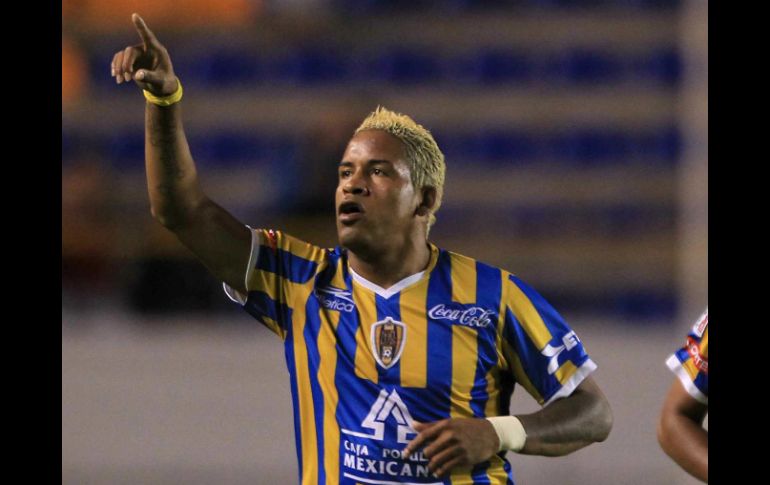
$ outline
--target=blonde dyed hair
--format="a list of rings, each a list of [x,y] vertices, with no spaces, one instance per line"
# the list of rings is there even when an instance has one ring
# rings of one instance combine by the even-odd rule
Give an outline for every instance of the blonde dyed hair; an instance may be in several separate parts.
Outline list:
[[[445,176],[445,158],[430,132],[407,115],[402,114],[391,111],[379,105],[362,123],[355,131],[356,134],[365,130],[382,130],[398,138],[403,144],[405,148],[406,161],[410,169],[411,180],[415,189],[419,191],[425,187],[433,187],[436,192],[436,200],[429,216],[428,229],[434,224],[436,219],[435,214],[438,210],[442,201]]]

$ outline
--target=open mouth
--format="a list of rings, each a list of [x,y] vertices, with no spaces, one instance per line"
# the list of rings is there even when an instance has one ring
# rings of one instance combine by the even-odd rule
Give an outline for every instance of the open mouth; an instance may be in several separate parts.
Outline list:
[[[351,201],[347,201],[342,203],[339,207],[338,211],[340,220],[344,223],[350,222],[351,223],[359,219],[363,216],[364,211],[363,207],[359,204],[355,202]]]

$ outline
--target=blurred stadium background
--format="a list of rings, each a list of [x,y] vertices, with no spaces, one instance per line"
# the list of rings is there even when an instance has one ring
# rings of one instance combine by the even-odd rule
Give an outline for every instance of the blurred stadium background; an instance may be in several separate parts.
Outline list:
[[[247,224],[279,228],[320,245],[334,246],[333,195],[336,162],[356,124],[378,104],[409,114],[432,131],[447,157],[447,195],[431,237],[437,244],[513,271],[544,294],[576,329],[599,367],[596,377],[613,405],[617,423],[608,441],[559,459],[511,456],[520,484],[693,484],[660,450],[655,439],[656,416],[672,377],[663,364],[708,301],[707,254],[707,1],[694,0],[186,0],[62,0],[62,483],[245,483],[272,484],[297,482],[289,393],[281,342],[226,299],[219,284],[150,215],[143,169],[143,98],[136,86],[116,85],[108,73],[113,52],[139,40],[129,16],[138,11],[167,47],[185,88],[184,114],[188,137],[206,191]],[[536,409],[529,396],[516,395],[511,406],[517,411]]]

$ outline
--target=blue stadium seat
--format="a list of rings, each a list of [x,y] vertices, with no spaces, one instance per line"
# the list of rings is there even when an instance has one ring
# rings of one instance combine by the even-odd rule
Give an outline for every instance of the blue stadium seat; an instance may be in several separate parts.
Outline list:
[[[675,166],[680,160],[682,152],[682,146],[683,142],[681,132],[677,126],[664,126],[635,136],[633,149],[634,153],[642,157],[647,161],[653,161],[664,165]]]
[[[249,85],[262,81],[265,75],[265,67],[253,54],[222,48],[200,55],[196,60],[190,61],[189,67],[197,78],[204,84],[220,87],[239,85]]]
[[[251,133],[247,134],[229,131],[194,133],[188,135],[190,145],[196,159],[202,166],[223,167],[241,163],[258,161],[265,157],[266,145],[265,141],[256,134]]]
[[[108,136],[105,140],[106,149],[105,154],[111,166],[118,169],[125,170],[144,170],[144,161],[145,157],[144,148],[144,132],[142,128],[118,132]]]
[[[115,52],[111,52],[104,49],[98,49],[90,51],[84,55],[87,65],[90,88],[101,89],[110,89],[114,90],[116,85],[115,79],[111,75],[110,69],[112,60]]]
[[[594,49],[578,48],[558,53],[552,57],[545,60],[542,71],[545,78],[557,82],[567,82],[581,85],[590,84],[607,84],[622,81],[625,73],[624,61],[619,55]]]
[[[194,133],[188,135],[190,146],[198,164],[205,167],[220,168],[239,166],[249,166],[278,163],[283,163],[296,157],[298,147],[294,135],[285,135],[248,132],[223,131],[212,133]]]
[[[265,156],[268,164],[277,164],[286,165],[296,160],[300,155],[301,151],[301,142],[296,134],[272,134],[265,137]]]
[[[362,14],[367,15],[405,11],[423,11],[428,10],[445,12],[450,11],[508,10],[532,8],[558,9],[617,8],[667,9],[680,5],[680,0],[332,0],[332,6],[335,10],[347,14]]]
[[[595,9],[600,8],[604,9],[611,8],[641,9],[648,10],[661,10],[675,8],[680,5],[681,0],[524,0],[518,4],[527,7],[552,8],[552,9],[563,8],[582,9],[591,8]]]
[[[453,60],[453,69],[456,73],[456,77],[461,80],[467,80],[481,84],[496,85],[505,83],[514,84],[522,84],[532,80],[535,67],[531,58],[525,53],[497,47],[492,47],[478,50],[468,57],[463,57]]]
[[[652,319],[669,320],[675,317],[678,305],[678,301],[674,289],[638,289],[615,293],[609,302],[610,306],[612,312],[622,317],[630,319]]]
[[[286,56],[278,60],[275,65],[275,70],[278,77],[285,81],[287,80],[299,84],[322,84],[348,81],[350,74],[350,59],[329,46],[309,46],[291,50]]]
[[[269,58],[232,46],[199,46],[180,48],[174,57],[175,69],[187,81],[220,88],[262,84],[270,80],[300,85],[339,84],[357,80],[383,82],[396,85],[426,83],[450,85],[454,84],[475,83],[485,86],[520,85],[536,81],[540,83],[590,85],[609,85],[627,80],[659,86],[677,86],[682,77],[683,61],[675,45],[644,52],[629,59],[625,54],[589,48],[572,48],[550,54],[525,52],[504,46],[487,45],[471,53],[451,56],[420,46],[389,45],[378,51],[361,53],[360,57],[353,57],[331,45],[320,44],[285,48],[277,58]],[[95,88],[115,91],[114,81],[109,75],[109,60],[112,53],[94,51],[88,56],[91,82]],[[120,90],[121,95],[129,90]]]
[[[413,84],[434,82],[442,77],[442,67],[437,54],[416,47],[411,49],[399,47],[391,47],[380,53],[375,53],[373,61],[362,63],[362,67],[367,70],[359,74],[373,80],[390,82],[396,84]]]
[[[68,131],[62,130],[62,140],[61,149],[62,163],[66,164],[74,159],[75,153],[75,148],[78,144],[74,138],[74,134]]]
[[[439,127],[435,129],[430,129],[431,134],[446,157],[449,158],[449,153],[456,154],[457,152],[456,146],[458,141],[454,137],[454,133],[442,127]]]
[[[516,8],[521,6],[523,2],[519,0],[445,0],[437,2],[442,9],[449,9],[457,11],[470,12],[488,10],[499,10]]]
[[[291,156],[293,152],[293,144],[279,137],[269,137],[254,133],[242,133],[230,131],[207,133],[192,131],[187,133],[188,142],[197,164],[202,167],[220,168],[261,163],[276,158]],[[108,137],[106,155],[114,167],[127,170],[144,170],[144,134],[141,129],[117,133]]]
[[[64,127],[62,130],[62,138],[61,153],[63,166],[68,166],[85,158],[91,159],[95,157],[103,158],[104,146],[104,141],[99,137],[89,133],[78,132]]]
[[[682,4],[682,0],[622,0],[622,4],[625,6],[651,10],[667,10],[679,8]]]
[[[486,163],[508,165],[525,163],[534,160],[539,154],[538,140],[529,133],[518,131],[495,129],[488,129],[465,137],[466,151],[470,157]]]
[[[477,137],[477,133],[472,133],[452,131],[431,130],[432,135],[445,155],[447,162],[454,166],[458,166],[470,163],[477,163],[477,159],[479,151]]]
[[[596,221],[596,233],[606,237],[625,236],[660,231],[673,230],[675,207],[644,205],[619,204],[597,207],[593,216]]]
[[[548,235],[563,229],[564,225],[566,208],[554,211],[554,207],[542,206],[522,206],[514,208],[511,212],[513,216],[505,219],[513,220],[522,233],[530,237],[540,237]]]
[[[583,165],[594,165],[606,163],[622,163],[630,157],[632,145],[631,139],[632,135],[627,133],[611,129],[594,129],[580,128],[572,131],[546,136],[547,141],[546,145],[551,156],[557,160],[570,164]]]
[[[633,323],[633,324],[671,321],[676,315],[678,304],[675,288],[624,288],[600,290],[582,287],[552,287],[548,282],[529,281],[534,285],[538,287],[541,294],[556,308],[565,313],[594,315],[599,314],[615,316],[619,323]]]
[[[666,205],[652,206],[645,203],[586,203],[566,205],[555,200],[553,202],[541,205],[536,204],[499,207],[495,214],[522,234],[526,233],[528,237],[546,237],[563,235],[567,232],[579,231],[581,235],[606,238],[627,237],[652,231],[672,231],[675,226],[676,207]],[[462,211],[469,211],[474,209],[465,206]]]
[[[559,8],[578,8],[601,7],[618,4],[617,0],[527,0],[523,3],[528,6],[534,6],[542,8],[550,8],[554,9]]]
[[[679,84],[682,76],[683,64],[680,53],[676,47],[666,47],[646,54],[636,62],[636,70],[639,78],[652,81],[666,86],[675,87]]]
[[[339,12],[346,14],[363,14],[367,15],[379,13],[392,13],[402,11],[409,11],[422,10],[439,7],[442,2],[438,0],[331,0],[333,7]]]
[[[652,163],[673,168],[679,161],[682,148],[681,134],[677,126],[664,126],[643,131],[622,131],[615,129],[581,128],[570,131],[550,133],[512,129],[487,128],[477,129],[470,127],[468,131],[432,131],[449,162],[458,164],[479,163],[508,166],[520,165],[546,160],[559,164],[586,167],[611,164]],[[196,160],[203,164],[215,166],[248,163],[265,163],[293,159],[300,153],[300,140],[293,134],[270,134],[224,130],[212,133],[189,132],[188,140]],[[84,149],[103,153],[116,167],[141,168],[137,163],[144,159],[144,135],[141,127],[116,133],[106,137],[90,136],[70,130],[62,132],[62,161],[71,159]]]
[[[437,131],[433,132],[448,160],[458,163],[483,163],[509,165],[523,164],[544,160],[563,165],[590,166],[613,164],[654,163],[666,166],[674,166],[679,160],[681,149],[681,134],[676,126],[664,126],[644,131],[625,131],[614,129],[582,128],[569,131],[550,133],[509,129],[487,129],[449,132]]]

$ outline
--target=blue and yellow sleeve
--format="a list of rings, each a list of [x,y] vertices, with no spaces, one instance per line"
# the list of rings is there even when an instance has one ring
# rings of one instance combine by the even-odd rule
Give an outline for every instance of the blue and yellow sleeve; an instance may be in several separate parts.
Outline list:
[[[225,284],[225,291],[232,300],[241,304],[246,311],[282,338],[286,338],[286,332],[291,318],[292,308],[297,304],[307,303],[295,301],[295,296],[306,292],[298,291],[298,287],[314,284],[314,278],[325,259],[325,250],[278,231],[266,229],[252,229],[252,248],[245,277],[248,294],[244,296]]]
[[[505,283],[504,294],[506,312],[502,336],[503,354],[515,380],[521,385],[542,405],[547,405],[557,399],[571,395],[574,390],[596,367],[595,363],[590,359],[577,335],[567,324],[558,312],[537,292],[514,275],[510,275]]]
[[[667,359],[666,363],[669,368],[677,377],[685,389],[693,398],[702,403],[708,405],[708,308],[696,321],[687,336],[684,346],[678,350]]]

